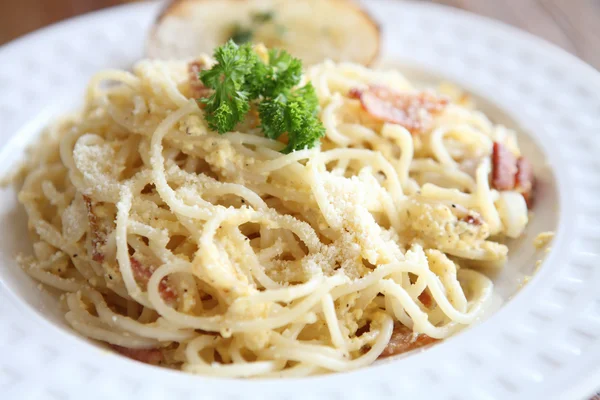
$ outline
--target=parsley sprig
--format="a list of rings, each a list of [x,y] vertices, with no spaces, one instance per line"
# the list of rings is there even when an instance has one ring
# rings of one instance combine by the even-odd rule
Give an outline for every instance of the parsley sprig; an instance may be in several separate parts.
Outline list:
[[[288,145],[281,151],[285,153],[315,146],[319,139],[324,136],[325,130],[318,117],[318,100],[313,86],[309,83],[301,87],[297,87],[300,81],[302,72],[302,62],[283,50],[271,49],[268,54],[268,63],[263,62],[248,44],[240,46],[231,41],[215,50],[214,57],[217,62],[211,69],[200,72],[200,78],[205,85],[215,90],[209,98],[201,100],[205,105],[205,118],[210,128],[222,134],[233,130],[238,123],[243,121],[250,109],[251,103],[257,104],[262,129],[266,137],[277,139],[287,133]]]

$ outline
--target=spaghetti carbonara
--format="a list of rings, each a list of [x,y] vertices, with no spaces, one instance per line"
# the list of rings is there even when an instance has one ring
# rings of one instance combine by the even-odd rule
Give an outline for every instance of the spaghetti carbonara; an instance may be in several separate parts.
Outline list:
[[[467,97],[445,86],[437,92],[417,90],[399,72],[370,70],[356,65],[326,62],[307,69],[302,81],[315,85],[326,135],[317,147],[281,154],[285,141],[264,138],[253,111],[234,131],[219,135],[208,128],[195,92],[200,89],[187,70],[212,62],[204,57],[199,63],[142,61],[130,72],[105,70],[91,79],[82,111],[55,123],[30,152],[19,200],[27,211],[35,255],[19,257],[24,268],[32,277],[62,292],[68,323],[80,334],[105,343],[130,358],[200,374],[233,377],[302,376],[368,366],[381,356],[403,352],[447,337],[477,320],[494,290],[492,281],[476,269],[481,266],[501,266],[507,256],[507,247],[496,240],[520,236],[527,223],[532,177],[511,130],[494,124],[472,106]]]

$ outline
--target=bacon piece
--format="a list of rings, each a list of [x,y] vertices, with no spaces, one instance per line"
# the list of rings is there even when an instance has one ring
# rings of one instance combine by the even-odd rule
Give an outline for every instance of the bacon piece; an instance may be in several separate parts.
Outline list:
[[[89,225],[91,234],[92,254],[92,260],[102,263],[104,260],[104,255],[101,250],[101,248],[104,244],[106,240],[106,235],[99,228],[97,217],[93,210],[93,206],[91,198],[88,196],[84,195],[82,196],[86,206]]]
[[[502,144],[498,142],[494,142],[493,146],[492,161],[492,185],[495,189],[502,190],[512,190],[515,185],[515,178],[517,171],[517,160],[510,150]]]
[[[391,338],[386,347],[379,357],[379,358],[383,358],[403,353],[437,342],[439,340],[430,337],[424,334],[417,334],[416,337],[412,330],[400,324],[395,324]]]
[[[154,271],[153,269],[146,266],[142,264],[136,259],[134,257],[130,257],[130,261],[133,274],[135,279],[141,284],[146,285],[150,279]],[[166,277],[161,280],[159,287],[159,291],[162,297],[165,301],[176,300],[177,295],[173,288],[168,285],[167,279]]]
[[[355,99],[360,99],[363,92],[364,91],[358,88],[353,88],[349,90],[348,97]]]
[[[200,60],[194,60],[188,64],[188,73],[189,81],[191,92],[192,98],[199,99],[209,97],[212,92],[212,90],[204,85],[199,76],[200,72],[208,67],[204,61]]]
[[[533,168],[531,164],[528,160],[522,157],[517,160],[516,187],[517,191],[522,194],[527,204],[528,208],[531,208],[533,204],[534,196],[535,177],[533,172]]]
[[[535,178],[532,165],[526,158],[522,157],[518,159],[502,144],[494,141],[492,157],[492,187],[498,190],[515,190],[522,194],[527,204],[528,208],[532,208],[534,194]]]
[[[425,307],[430,308],[432,304],[432,299],[429,293],[425,291],[423,291],[418,297],[418,298]]]
[[[464,217],[461,220],[465,222],[476,226],[480,226],[482,223],[482,221],[480,217],[476,215],[469,214]]]
[[[351,89],[347,95],[352,98],[360,99],[363,109],[375,118],[387,122],[398,124],[404,127],[413,134],[417,134],[426,130],[430,124],[432,115],[443,110],[448,103],[448,99],[436,95],[430,92],[424,91],[416,93],[401,93],[382,86],[370,86],[367,90]]]
[[[164,359],[163,352],[159,349],[135,349],[113,345],[110,346],[119,353],[131,359],[145,363],[153,365],[157,365],[161,363]]]

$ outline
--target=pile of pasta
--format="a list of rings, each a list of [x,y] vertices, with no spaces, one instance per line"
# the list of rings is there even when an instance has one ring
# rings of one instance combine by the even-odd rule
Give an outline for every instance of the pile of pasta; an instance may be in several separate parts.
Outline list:
[[[29,152],[19,199],[28,213],[34,255],[20,257],[21,265],[32,277],[59,291],[66,307],[66,320],[79,334],[104,343],[130,358],[199,374],[236,377],[300,376],[365,367],[380,357],[404,352],[449,336],[476,321],[489,302],[494,283],[477,268],[502,265],[509,251],[499,240],[519,237],[528,222],[528,208],[533,184],[530,166],[520,154],[514,131],[492,124],[458,89],[443,85],[437,92],[417,89],[397,71],[378,71],[351,64],[326,62],[307,69],[302,81],[315,85],[326,135],[318,147],[282,154],[286,140],[265,139],[254,111],[233,131],[221,135],[208,129],[198,97],[203,89],[196,76],[198,66],[212,62],[206,56],[201,63],[142,61],[131,71],[103,71],[91,79],[82,110],[55,123]]]

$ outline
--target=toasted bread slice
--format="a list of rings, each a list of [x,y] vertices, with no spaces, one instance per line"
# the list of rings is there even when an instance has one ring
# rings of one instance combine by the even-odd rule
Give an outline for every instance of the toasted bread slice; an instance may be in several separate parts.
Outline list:
[[[203,53],[212,53],[215,47],[221,45],[231,38],[237,42],[250,41],[264,44],[268,47],[284,48],[307,64],[313,64],[328,59],[336,61],[348,61],[367,65],[371,64],[378,55],[380,43],[380,31],[375,21],[355,3],[349,0],[174,0],[159,17],[147,41],[146,55],[151,58],[170,59],[195,57]]]

